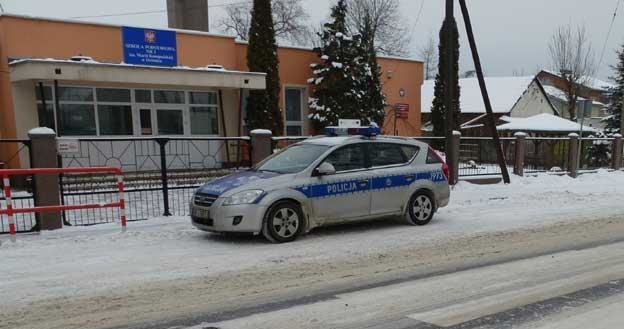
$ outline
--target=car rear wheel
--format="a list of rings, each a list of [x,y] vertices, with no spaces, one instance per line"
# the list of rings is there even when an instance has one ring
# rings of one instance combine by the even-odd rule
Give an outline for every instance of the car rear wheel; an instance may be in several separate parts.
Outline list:
[[[408,223],[412,225],[418,225],[420,226],[428,224],[432,219],[434,215],[435,211],[435,205],[434,200],[430,194],[425,192],[419,191],[414,194],[410,199],[408,206],[407,213],[408,213],[407,218]]]
[[[280,202],[271,207],[264,221],[262,232],[266,239],[274,243],[282,243],[294,241],[303,229],[304,223],[304,216],[298,204],[288,201]]]

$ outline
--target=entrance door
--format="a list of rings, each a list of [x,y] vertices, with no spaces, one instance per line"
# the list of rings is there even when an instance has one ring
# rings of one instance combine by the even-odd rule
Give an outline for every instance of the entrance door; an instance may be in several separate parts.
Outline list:
[[[155,132],[153,122],[153,113],[152,109],[146,108],[142,108],[139,110],[140,128],[140,134],[143,136],[151,136],[155,134]]]

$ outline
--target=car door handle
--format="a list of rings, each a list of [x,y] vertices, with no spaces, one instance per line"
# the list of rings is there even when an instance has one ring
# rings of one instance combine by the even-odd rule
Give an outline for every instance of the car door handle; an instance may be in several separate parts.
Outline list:
[[[363,179],[365,180],[360,180],[359,183],[361,185],[366,185],[370,182],[369,181],[368,179]]]

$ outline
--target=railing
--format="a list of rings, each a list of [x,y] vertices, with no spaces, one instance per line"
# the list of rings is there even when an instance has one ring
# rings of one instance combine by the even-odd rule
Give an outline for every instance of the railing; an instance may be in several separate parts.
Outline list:
[[[12,168],[28,168],[30,163],[30,140],[16,139],[0,139],[0,169]],[[11,179],[12,185],[16,187],[12,200],[14,205],[20,207],[31,207],[35,204],[31,189],[30,182],[30,176],[15,176]],[[14,216],[15,225],[17,232],[34,232],[37,228],[37,223],[35,214],[31,213],[21,213]],[[8,216],[4,214],[0,214],[0,234],[9,234]],[[7,204],[2,183],[0,179],[0,208],[6,208]]]
[[[197,138],[182,137],[184,138],[99,138],[79,139],[79,151],[75,154],[62,155],[62,162],[65,167],[84,165],[109,165],[118,166],[124,171],[126,184],[127,215],[129,221],[144,220],[153,217],[175,215],[189,215],[188,203],[196,189],[208,181],[250,167],[250,146],[248,137],[227,138],[223,137]],[[87,175],[62,175],[62,197],[64,204],[72,204],[84,202],[104,202],[114,196],[114,182],[109,179],[93,174]],[[114,216],[104,211],[79,211],[64,214],[64,220],[67,225],[90,225],[114,221]]]
[[[123,174],[119,168],[94,167],[92,168],[46,168],[24,169],[0,169],[0,176],[2,178],[4,195],[6,202],[6,207],[0,209],[0,214],[5,214],[8,218],[9,234],[16,235],[16,226],[14,218],[15,214],[28,213],[62,212],[74,210],[119,208],[120,212],[119,216],[121,225],[125,231],[126,221]],[[12,200],[12,192],[9,177],[17,175],[36,175],[51,174],[55,175],[72,173],[76,174],[93,173],[109,173],[115,174],[118,197],[118,201],[84,203],[80,204],[67,204],[42,206],[14,207]]]

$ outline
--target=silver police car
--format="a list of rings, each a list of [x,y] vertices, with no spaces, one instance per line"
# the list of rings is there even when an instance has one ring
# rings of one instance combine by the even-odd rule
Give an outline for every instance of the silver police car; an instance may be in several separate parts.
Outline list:
[[[379,136],[375,137],[355,136],[323,137],[309,139],[286,148],[266,159],[251,170],[240,172],[211,181],[197,190],[191,202],[192,225],[202,230],[212,232],[237,232],[262,233],[269,241],[277,243],[289,242],[316,227],[354,221],[401,216],[411,225],[425,225],[431,221],[437,209],[449,203],[450,191],[448,181],[448,168],[441,157],[426,144],[411,139]]]

